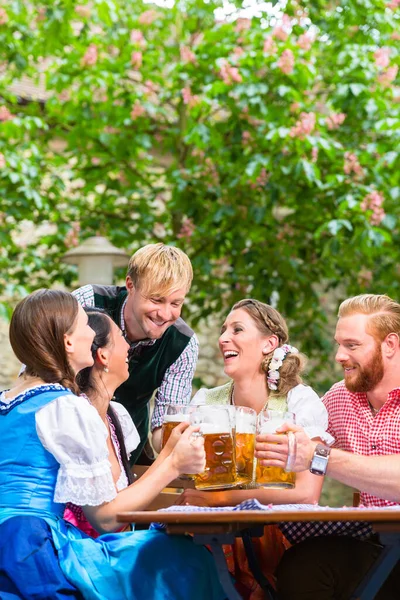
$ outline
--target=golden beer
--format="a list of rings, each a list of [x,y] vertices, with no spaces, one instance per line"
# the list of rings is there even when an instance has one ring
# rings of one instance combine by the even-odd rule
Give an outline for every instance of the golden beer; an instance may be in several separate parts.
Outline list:
[[[179,425],[181,421],[164,421],[163,425],[162,426],[162,448],[165,448],[164,447],[168,441],[173,429],[178,425]]]
[[[261,487],[281,489],[284,488],[293,488],[295,485],[296,476],[294,472],[286,472],[284,468],[278,467],[271,467],[261,466],[257,459],[256,468],[256,484]],[[259,416],[259,433],[263,434],[286,435],[285,433],[276,434],[276,430],[284,423],[294,422],[294,417],[293,413],[270,410],[264,410]]]
[[[237,480],[237,484],[246,484],[251,482],[253,477],[254,458],[255,440],[255,433],[240,433],[236,432],[236,458]]]
[[[286,472],[282,467],[269,467],[261,466],[257,460],[256,471],[256,483],[261,487],[276,488],[278,489],[291,488],[295,487],[296,476],[294,472]]]
[[[232,434],[229,432],[223,433],[203,433],[206,458],[206,470],[202,473],[195,475],[194,480],[196,489],[216,489],[236,487],[236,468],[234,447]]]

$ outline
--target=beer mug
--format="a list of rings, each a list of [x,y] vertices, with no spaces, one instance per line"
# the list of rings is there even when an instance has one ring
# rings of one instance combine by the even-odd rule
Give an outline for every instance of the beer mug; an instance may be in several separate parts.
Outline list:
[[[236,487],[236,471],[234,438],[232,432],[232,424],[229,407],[225,406],[208,405],[196,406],[196,409],[190,416],[191,425],[200,426],[200,433],[204,438],[204,445],[206,456],[206,468],[204,472],[194,476],[195,488],[201,490],[210,490]]]
[[[256,470],[256,483],[258,487],[275,488],[293,488],[295,485],[295,472],[286,472],[282,467],[261,466],[257,459]],[[284,423],[295,423],[294,413],[288,412],[284,412],[266,409],[260,413],[258,419],[258,434],[275,434],[277,429]],[[285,432],[279,435],[286,435]]]
[[[251,482],[253,478],[254,456],[255,443],[257,420],[257,415],[256,411],[248,407],[240,406],[236,406],[235,411],[236,429],[235,436],[236,458],[237,480],[237,484],[247,484]]]
[[[162,428],[162,440],[161,444],[163,449],[171,435],[173,429],[182,422],[190,422],[190,414],[198,407],[190,405],[168,404],[166,407]]]

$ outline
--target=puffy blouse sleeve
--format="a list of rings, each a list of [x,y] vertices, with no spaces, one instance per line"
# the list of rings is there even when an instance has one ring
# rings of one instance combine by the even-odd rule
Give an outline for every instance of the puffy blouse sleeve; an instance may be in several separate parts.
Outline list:
[[[44,406],[36,414],[36,430],[42,444],[54,457],[60,465],[55,488],[54,501],[60,503],[71,502],[80,506],[90,505],[96,506],[113,500],[117,494],[111,471],[111,465],[108,459],[108,452],[107,443],[108,431],[97,411],[85,398],[72,395],[67,395],[60,397]]]
[[[136,427],[130,415],[125,407],[119,402],[111,401],[110,404],[114,410],[117,415],[121,428],[125,444],[125,447],[129,458],[130,454],[137,448],[140,442],[140,437]]]
[[[198,391],[193,397],[190,403],[190,404],[195,406],[204,405],[206,404],[206,396],[207,390],[206,388],[202,388],[198,390]]]
[[[334,442],[334,438],[327,432],[328,424],[328,413],[322,401],[315,391],[311,387],[300,384],[292,389],[288,395],[288,410],[296,415],[296,424],[302,426],[310,438],[320,438],[326,443],[330,445]]]

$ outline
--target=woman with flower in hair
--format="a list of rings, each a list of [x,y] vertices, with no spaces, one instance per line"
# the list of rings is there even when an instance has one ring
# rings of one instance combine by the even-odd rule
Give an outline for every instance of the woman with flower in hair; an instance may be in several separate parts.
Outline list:
[[[232,379],[226,385],[211,389],[200,389],[192,400],[192,404],[224,404],[249,407],[260,413],[264,408],[293,412],[297,423],[302,424],[311,439],[321,439],[328,443],[334,441],[326,432],[328,421],[326,409],[316,392],[302,381],[301,374],[304,368],[305,358],[298,350],[288,344],[289,337],[287,324],[278,311],[268,305],[253,299],[244,299],[234,305],[224,322],[219,339],[219,347],[224,360],[224,372]],[[200,491],[188,489],[181,496],[180,503],[211,506],[233,506],[247,499],[255,498],[264,504],[315,503],[319,500],[323,479],[307,471],[297,474],[296,485],[291,489],[270,489],[266,488],[238,489],[222,491]],[[287,544],[279,530],[269,525],[264,536],[260,542],[261,564],[267,566],[267,575],[271,575]],[[235,543],[235,559],[242,569],[245,558],[240,543]],[[245,580],[254,584],[253,578],[249,575]],[[259,598],[255,592],[250,598]],[[238,572],[235,565],[235,577]]]

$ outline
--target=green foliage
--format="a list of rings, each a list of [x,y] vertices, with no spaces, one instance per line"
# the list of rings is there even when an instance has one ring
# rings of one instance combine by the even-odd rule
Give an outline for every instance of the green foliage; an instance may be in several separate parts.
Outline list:
[[[293,340],[314,359],[315,371],[325,370],[333,328],[325,322],[331,290],[336,299],[366,291],[399,296],[399,128],[398,47],[400,9],[381,0],[363,0],[287,2],[285,16],[260,12],[249,21],[234,13],[225,21],[217,21],[214,12],[223,1],[185,0],[168,9],[134,0],[95,0],[86,5],[72,0],[9,0],[0,11],[0,48],[2,68],[0,115],[0,294],[21,294],[34,287],[62,281],[72,286],[76,274],[59,260],[68,247],[87,236],[100,233],[130,252],[151,240],[177,244],[190,254],[195,272],[191,306],[193,322],[212,312],[224,313],[232,303],[247,295],[275,304],[290,321]],[[39,98],[21,93],[17,85],[28,78],[44,88]],[[32,241],[28,234],[33,223],[36,227]]]

